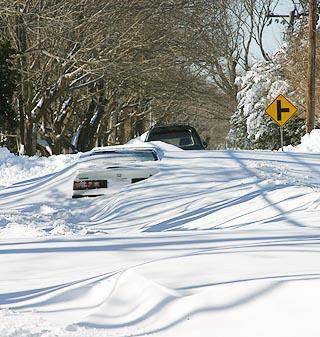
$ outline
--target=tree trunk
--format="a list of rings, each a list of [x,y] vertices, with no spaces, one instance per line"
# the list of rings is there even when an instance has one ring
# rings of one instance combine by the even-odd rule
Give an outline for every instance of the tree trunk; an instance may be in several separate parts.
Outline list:
[[[96,83],[96,88],[93,88],[98,90],[98,99],[96,95],[95,95],[90,102],[86,118],[80,127],[79,135],[78,140],[76,146],[77,150],[82,152],[90,150],[93,148],[98,136],[98,129],[101,122],[106,112],[106,108],[107,102],[106,95],[105,80],[101,80]]]
[[[37,136],[36,128],[36,124],[34,124],[31,118],[29,120],[28,118],[26,122],[25,145],[25,154],[29,156],[32,156],[36,154]]]
[[[16,27],[16,31],[17,43],[18,51],[20,55],[19,64],[19,70],[20,90],[18,98],[19,123],[19,129],[20,143],[22,146],[22,153],[26,152],[30,153],[29,144],[25,144],[28,138],[26,134],[26,103],[28,99],[27,97],[28,93],[26,80],[25,75],[27,68],[27,59],[26,55],[27,45],[27,31],[23,16],[24,14],[24,9],[21,4],[17,6]]]

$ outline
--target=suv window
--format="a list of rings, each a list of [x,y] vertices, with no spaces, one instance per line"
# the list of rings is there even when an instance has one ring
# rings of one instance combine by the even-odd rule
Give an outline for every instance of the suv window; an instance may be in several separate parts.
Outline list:
[[[195,143],[191,133],[188,129],[185,131],[163,132],[164,133],[154,133],[149,137],[148,141],[163,141],[170,144],[177,146],[191,146]]]
[[[162,141],[178,147],[185,150],[204,150],[206,146],[202,141],[196,130],[192,126],[181,124],[173,124],[169,125],[156,125],[151,128],[148,133],[145,140],[146,142],[155,141]]]

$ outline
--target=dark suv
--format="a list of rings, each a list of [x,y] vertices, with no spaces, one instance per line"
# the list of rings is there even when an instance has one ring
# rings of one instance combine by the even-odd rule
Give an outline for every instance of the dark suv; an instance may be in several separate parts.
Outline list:
[[[204,150],[207,146],[206,142],[202,142],[200,137],[196,130],[192,126],[181,124],[176,124],[172,125],[155,125],[150,129],[146,138],[146,142],[155,141],[162,141],[166,143],[174,145],[184,150]]]

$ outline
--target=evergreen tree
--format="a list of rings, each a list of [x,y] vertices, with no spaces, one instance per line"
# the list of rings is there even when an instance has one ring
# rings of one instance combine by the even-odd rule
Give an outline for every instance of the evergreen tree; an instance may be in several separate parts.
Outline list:
[[[238,99],[238,106],[231,118],[230,123],[230,130],[227,139],[228,146],[232,148],[249,149],[270,149],[272,150],[280,148],[280,132],[278,127],[265,112],[266,107],[280,94],[287,96],[291,101],[297,105],[295,93],[289,85],[283,74],[282,68],[278,61],[279,55],[275,55],[273,62],[261,61],[256,62],[248,72],[244,76],[237,78],[237,85],[239,86]],[[284,128],[284,145],[296,145],[304,133],[304,121],[298,115],[288,122]]]

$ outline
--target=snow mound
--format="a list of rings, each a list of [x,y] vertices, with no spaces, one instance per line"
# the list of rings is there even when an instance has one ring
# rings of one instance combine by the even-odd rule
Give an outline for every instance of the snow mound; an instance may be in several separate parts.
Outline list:
[[[13,154],[6,148],[0,148],[0,189],[11,185],[20,181],[26,180],[45,175],[62,170],[66,165],[71,164],[79,159],[79,155],[55,155],[48,157],[36,157],[18,156]]]
[[[25,225],[17,223],[9,223],[2,229],[0,229],[0,238],[2,239],[19,238],[32,238],[45,236],[45,232],[39,228],[33,225]]]
[[[103,290],[96,293],[100,300],[100,304],[95,311],[82,320],[76,325],[92,328],[98,328],[119,329],[117,332],[125,335],[128,329],[131,329],[141,321],[141,317],[144,317],[149,327],[153,326],[154,321],[152,313],[154,310],[161,311],[164,306],[179,297],[174,291],[159,284],[145,277],[136,271],[130,269],[122,272],[114,277],[112,289],[110,293],[103,294]],[[141,330],[141,324],[139,330],[135,330],[136,333],[144,333],[145,326]],[[105,295],[104,303],[101,303],[101,297]]]
[[[308,133],[304,135],[301,139],[301,143],[298,145],[294,147],[291,145],[284,147],[284,151],[291,152],[289,151],[296,152],[320,152],[320,129],[316,129],[311,131],[311,133]]]
[[[19,238],[28,238],[43,237],[49,234],[54,235],[59,235],[86,234],[86,230],[81,226],[77,225],[78,222],[84,219],[81,210],[75,211],[61,205],[55,207],[42,204],[22,209],[8,209],[0,211],[0,239]]]

